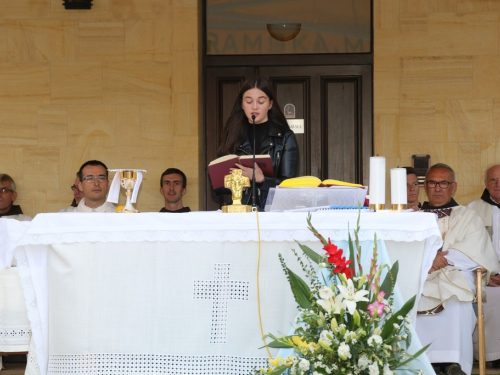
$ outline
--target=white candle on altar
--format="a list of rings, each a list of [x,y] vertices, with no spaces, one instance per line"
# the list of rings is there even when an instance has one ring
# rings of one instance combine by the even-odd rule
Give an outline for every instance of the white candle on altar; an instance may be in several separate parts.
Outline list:
[[[376,204],[383,205],[385,204],[385,179],[386,161],[385,157],[375,156],[370,158],[369,185],[369,201],[370,205]]]
[[[391,184],[391,205],[407,204],[407,200],[406,177],[406,168],[394,168],[390,170]]]

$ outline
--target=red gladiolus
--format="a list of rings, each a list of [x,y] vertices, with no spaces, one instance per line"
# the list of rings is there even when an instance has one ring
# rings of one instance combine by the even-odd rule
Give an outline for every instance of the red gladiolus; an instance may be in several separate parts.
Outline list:
[[[335,274],[340,273],[344,273],[347,279],[352,278],[352,272],[349,266],[354,261],[348,260],[344,257],[342,257],[343,253],[343,250],[338,248],[336,245],[332,244],[329,238],[328,244],[323,247],[327,254],[328,262],[334,265],[335,267],[333,271]]]

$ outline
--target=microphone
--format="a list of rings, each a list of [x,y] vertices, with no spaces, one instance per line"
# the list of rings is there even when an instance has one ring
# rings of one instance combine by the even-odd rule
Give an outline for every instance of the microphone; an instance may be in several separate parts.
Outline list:
[[[252,182],[252,211],[257,211],[256,198],[256,186],[255,175],[255,171],[256,143],[256,137],[255,120],[256,116],[252,114],[251,119],[252,117],[253,129],[253,160],[252,167],[253,165]]]

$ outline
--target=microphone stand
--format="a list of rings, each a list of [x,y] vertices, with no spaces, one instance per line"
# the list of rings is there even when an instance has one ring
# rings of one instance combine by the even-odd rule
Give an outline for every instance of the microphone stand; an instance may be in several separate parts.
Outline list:
[[[252,187],[252,212],[257,211],[258,211],[258,208],[256,204],[256,190],[255,171],[255,166],[256,160],[255,162],[256,154],[256,138],[255,119],[255,115],[252,115],[253,129],[253,160]]]

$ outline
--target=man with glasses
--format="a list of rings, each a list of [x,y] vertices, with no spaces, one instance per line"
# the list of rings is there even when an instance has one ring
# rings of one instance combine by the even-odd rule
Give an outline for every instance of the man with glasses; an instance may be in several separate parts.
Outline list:
[[[79,203],[84,196],[82,191],[79,190],[78,185],[80,181],[78,177],[78,173],[77,172],[74,184],[70,187],[73,193],[74,197],[74,198],[70,206],[62,209],[58,212],[72,212],[74,211],[74,207],[77,207]]]
[[[472,304],[475,297],[475,269],[482,267],[488,270],[486,279],[498,271],[498,259],[480,217],[471,209],[459,205],[453,198],[457,185],[453,169],[445,164],[434,164],[427,173],[424,185],[429,201],[422,204],[422,210],[435,213],[438,218],[438,223],[443,239],[443,247],[437,254],[429,271],[418,308],[417,332],[423,345],[431,344],[426,352],[437,373],[458,374],[471,374],[473,360],[473,344],[472,335],[475,327],[476,319]]]
[[[28,216],[23,214],[21,207],[13,204],[17,197],[16,185],[13,179],[7,174],[0,174],[0,217],[7,217],[16,219],[22,221],[28,221],[32,219]]]
[[[97,160],[90,160],[83,164],[77,174],[79,180],[77,184],[79,190],[83,193],[83,197],[80,201],[77,207],[73,209],[73,212],[116,212],[116,207],[111,203],[106,201],[107,195],[109,189],[108,170],[105,164]]]
[[[500,165],[494,165],[486,170],[485,177],[485,189],[480,199],[470,203],[469,207],[474,209],[481,218],[490,237],[497,256],[500,260]],[[484,305],[485,326],[485,338],[486,360],[492,362],[493,368],[500,368],[500,318],[498,314],[500,307],[500,288],[494,288],[500,285],[500,275],[495,275],[490,277],[490,282],[486,288],[487,300],[489,302]],[[477,345],[473,349],[477,357]]]

